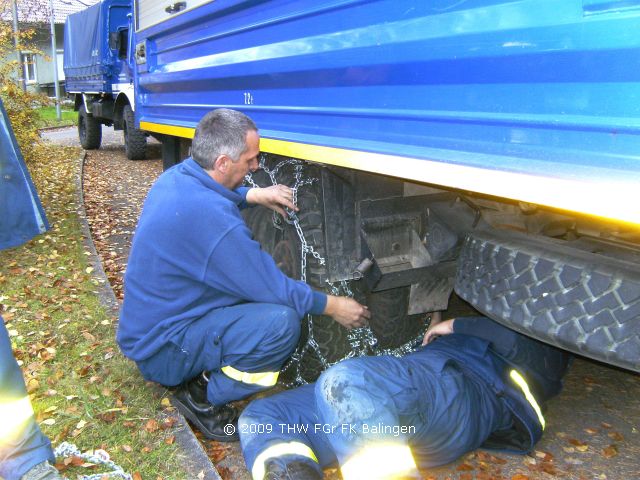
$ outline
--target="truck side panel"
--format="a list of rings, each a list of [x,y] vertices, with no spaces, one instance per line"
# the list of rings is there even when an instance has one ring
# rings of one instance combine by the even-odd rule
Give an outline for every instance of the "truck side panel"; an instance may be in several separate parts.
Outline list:
[[[144,45],[144,58],[138,66],[137,117],[143,130],[189,137],[199,119],[209,110],[222,106],[244,110],[260,127],[265,151],[413,180],[640,223],[640,209],[632,202],[640,176],[640,2],[587,0],[488,0],[415,2],[392,0],[211,2],[137,32],[137,45]]]

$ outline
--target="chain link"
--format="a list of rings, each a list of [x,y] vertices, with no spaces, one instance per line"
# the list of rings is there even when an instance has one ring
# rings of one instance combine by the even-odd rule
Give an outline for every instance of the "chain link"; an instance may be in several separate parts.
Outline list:
[[[314,320],[312,315],[307,314],[307,340],[306,344],[299,346],[282,369],[283,373],[293,369],[295,375],[293,383],[284,385],[289,387],[309,383],[302,377],[301,364],[307,354],[312,353],[318,358],[324,370],[337,363],[346,359],[368,355],[391,355],[399,357],[405,355],[413,350],[416,344],[422,340],[424,332],[408,342],[396,348],[381,349],[377,347],[378,340],[371,328],[367,326],[351,329],[346,336],[351,349],[347,355],[331,363],[323,354],[314,335]],[[279,162],[270,170],[266,165],[266,156],[262,154],[259,165],[261,169],[268,175],[272,185],[279,185],[277,176],[284,167],[291,165],[294,167],[294,184],[290,186],[293,192],[293,202],[297,207],[300,188],[311,185],[317,182],[317,178],[304,178],[303,174],[304,168],[304,162],[292,158]],[[294,211],[286,210],[289,217],[286,221],[295,228],[300,244],[300,281],[307,282],[307,258],[310,254],[320,265],[326,265],[326,260],[307,241],[298,216]],[[354,297],[353,292],[350,287],[350,282],[344,280],[336,283],[326,282],[328,290],[332,295]],[[253,187],[260,188],[249,173],[246,177],[247,183]],[[276,215],[274,212],[274,224],[277,228]]]

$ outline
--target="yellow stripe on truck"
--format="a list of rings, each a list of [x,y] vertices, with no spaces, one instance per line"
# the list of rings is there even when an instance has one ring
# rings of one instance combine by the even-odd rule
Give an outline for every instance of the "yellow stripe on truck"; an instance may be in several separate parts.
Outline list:
[[[637,182],[623,180],[609,182],[547,177],[504,171],[486,169],[443,162],[329,147],[265,138],[261,138],[261,151],[326,164],[369,172],[440,186],[463,190],[601,217],[640,226],[640,204],[632,200],[637,197]],[[195,129],[147,122],[141,122],[141,130],[189,138],[193,138]]]
[[[149,122],[141,121],[140,124],[140,129],[145,131],[180,137],[192,139],[194,136],[195,130],[194,128],[186,127],[174,126],[170,125],[153,123]]]

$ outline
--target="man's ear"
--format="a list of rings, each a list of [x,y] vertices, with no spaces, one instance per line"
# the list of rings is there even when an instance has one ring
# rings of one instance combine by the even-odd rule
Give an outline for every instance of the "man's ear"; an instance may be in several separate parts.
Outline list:
[[[226,155],[222,154],[217,157],[214,163],[214,170],[216,170],[223,174],[227,172],[228,166],[229,163],[231,159]]]

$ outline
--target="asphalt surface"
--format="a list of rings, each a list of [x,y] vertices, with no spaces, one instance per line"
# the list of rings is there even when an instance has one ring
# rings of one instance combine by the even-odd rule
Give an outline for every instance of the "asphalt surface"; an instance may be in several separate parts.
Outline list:
[[[478,451],[465,456],[455,463],[423,473],[426,479],[508,479],[517,480],[559,478],[573,479],[626,480],[640,477],[640,375],[617,369],[588,360],[577,358],[566,379],[564,392],[549,404],[545,416],[547,420],[545,435],[532,454],[524,456]],[[122,269],[114,273],[115,282],[124,269],[132,232],[147,188],[161,171],[160,150],[157,144],[151,147],[148,161],[131,162],[125,159],[121,133],[104,128],[103,146],[100,150],[88,152],[85,164],[85,175],[90,174],[93,182],[104,186],[98,196],[112,211],[112,217],[124,219],[123,224],[112,229],[116,234],[103,238],[103,262],[113,256],[108,252],[115,252],[120,261]],[[250,478],[243,464],[237,444],[220,444],[204,440],[202,444],[223,478],[243,480]],[[69,145],[78,145],[75,128],[47,132],[42,136],[52,141]],[[337,478],[335,472],[330,472],[325,478]],[[95,211],[102,211],[107,207],[97,205]],[[85,185],[85,205],[88,200]]]

